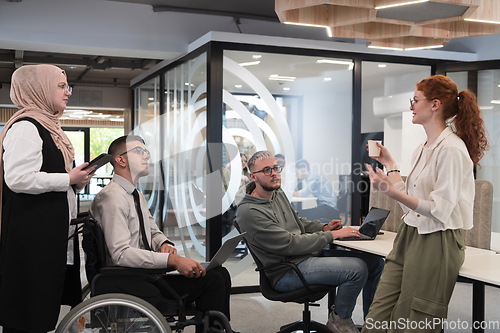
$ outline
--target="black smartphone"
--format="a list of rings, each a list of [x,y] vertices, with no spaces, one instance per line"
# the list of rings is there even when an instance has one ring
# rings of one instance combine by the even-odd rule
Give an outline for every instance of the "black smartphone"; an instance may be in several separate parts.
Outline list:
[[[110,154],[102,153],[91,161],[90,161],[88,165],[81,170],[85,170],[93,166],[97,166],[96,169],[96,170],[107,163],[111,161],[112,161],[112,157]]]

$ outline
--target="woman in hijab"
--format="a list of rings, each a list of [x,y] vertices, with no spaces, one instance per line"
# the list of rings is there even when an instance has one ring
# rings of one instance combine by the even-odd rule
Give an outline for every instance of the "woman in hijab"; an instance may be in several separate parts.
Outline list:
[[[48,65],[29,65],[17,69],[12,75],[10,98],[19,109],[8,121],[0,134],[0,201],[1,209],[0,232],[0,322],[4,333],[27,332],[39,333],[53,330],[57,322],[61,303],[76,305],[80,300],[74,295],[81,295],[79,276],[79,262],[74,262],[73,254],[67,255],[70,218],[76,217],[76,202],[75,191],[80,191],[89,181],[95,169],[82,170],[88,163],[74,167],[74,148],[61,128],[59,120],[71,95],[65,72],[56,66]],[[77,280],[67,278],[71,271]]]

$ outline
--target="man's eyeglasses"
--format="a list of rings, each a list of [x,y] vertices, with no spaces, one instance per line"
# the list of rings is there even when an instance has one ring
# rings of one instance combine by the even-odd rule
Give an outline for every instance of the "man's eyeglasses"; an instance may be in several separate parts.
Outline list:
[[[61,84],[57,86],[63,90],[63,91],[67,92],[72,93],[72,87],[68,85],[64,84]]]
[[[252,173],[254,174],[262,172],[264,175],[269,176],[273,173],[271,172],[274,171],[276,173],[281,173],[282,169],[283,169],[281,165],[280,167],[279,165],[277,166],[272,167],[274,168],[268,167],[266,167],[261,170],[253,172]]]
[[[415,103],[417,103],[421,100],[425,99],[426,98],[418,99],[412,98],[414,99],[410,99],[410,107],[413,107]]]
[[[148,150],[138,146],[135,147],[119,155],[120,156],[121,156],[128,153],[128,152],[132,152],[132,151],[139,155],[143,156],[145,153],[149,155],[150,155],[150,152]]]

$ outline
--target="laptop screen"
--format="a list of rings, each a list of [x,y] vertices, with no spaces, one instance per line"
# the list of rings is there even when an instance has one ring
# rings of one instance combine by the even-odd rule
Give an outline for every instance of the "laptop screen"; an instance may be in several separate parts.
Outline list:
[[[390,212],[389,210],[382,209],[380,208],[372,207],[366,217],[364,221],[359,230],[363,234],[372,238],[374,238],[377,234],[381,228],[386,219]]]

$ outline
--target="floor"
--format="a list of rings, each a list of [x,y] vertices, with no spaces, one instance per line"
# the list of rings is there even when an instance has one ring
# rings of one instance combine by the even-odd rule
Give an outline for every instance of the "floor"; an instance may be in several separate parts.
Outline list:
[[[303,306],[297,304],[268,301],[258,293],[248,294],[232,295],[231,302],[232,319],[231,324],[234,329],[241,332],[251,333],[255,332],[264,333],[278,332],[280,325],[301,319]],[[449,315],[447,321],[448,327],[444,332],[462,333],[471,332],[471,301],[472,289],[471,284],[457,283],[449,308]],[[500,316],[498,311],[500,307],[500,289],[486,286],[486,320],[483,324],[491,326],[485,332],[500,332]],[[318,303],[322,306],[312,308],[312,319],[324,323],[327,319],[327,301],[326,297]],[[360,326],[363,322],[362,317],[361,301],[359,297],[353,316],[354,323]],[[62,307],[61,318],[67,313],[68,307]],[[189,327],[183,332],[194,333],[193,327]]]

